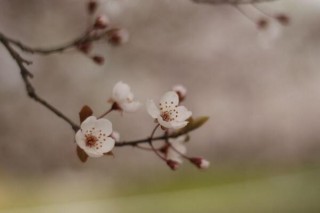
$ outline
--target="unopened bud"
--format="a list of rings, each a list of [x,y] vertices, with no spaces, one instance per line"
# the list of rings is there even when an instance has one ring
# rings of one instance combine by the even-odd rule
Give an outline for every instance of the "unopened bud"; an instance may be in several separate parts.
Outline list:
[[[98,4],[96,0],[90,0],[87,5],[87,9],[89,14],[92,15],[97,10]]]
[[[94,24],[94,28],[97,29],[106,29],[110,24],[110,20],[106,17],[108,16],[98,16],[96,19],[95,23]]]
[[[176,85],[171,89],[178,94],[179,98],[179,102],[182,102],[185,98],[187,93],[187,89],[182,85]]]
[[[129,33],[124,29],[115,28],[110,30],[109,30],[107,35],[108,37],[108,42],[113,45],[118,46],[116,45],[121,45],[128,42],[129,38]]]
[[[92,59],[94,62],[100,65],[104,64],[104,60],[105,62],[104,57],[100,56],[93,56]]]
[[[78,44],[77,47],[80,51],[86,54],[87,54],[91,51],[92,47],[92,43],[90,42],[85,42]]]
[[[166,162],[169,167],[173,170],[177,170],[180,164],[178,162],[171,160],[167,160]]]
[[[257,21],[257,25],[258,29],[266,29],[267,28],[269,23],[268,20],[267,20],[263,18]]]
[[[200,169],[206,169],[210,166],[210,162],[200,157],[193,157],[195,158],[191,158],[189,159],[191,163],[192,163]]]
[[[281,23],[283,25],[288,25],[290,23],[290,19],[287,15],[283,14],[279,14],[275,16],[275,17],[279,23]]]
[[[120,141],[120,136],[119,132],[115,131],[113,131],[110,136],[112,138],[117,142]]]

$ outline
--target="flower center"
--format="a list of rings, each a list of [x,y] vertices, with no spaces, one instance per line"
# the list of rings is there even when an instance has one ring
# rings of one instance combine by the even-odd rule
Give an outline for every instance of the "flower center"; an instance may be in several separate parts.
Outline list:
[[[89,147],[93,147],[97,144],[98,140],[98,138],[93,135],[89,134],[87,134],[86,136],[85,134],[86,142],[86,146]]]
[[[170,121],[171,120],[170,117],[170,113],[167,111],[165,111],[161,113],[161,116],[164,121]]]

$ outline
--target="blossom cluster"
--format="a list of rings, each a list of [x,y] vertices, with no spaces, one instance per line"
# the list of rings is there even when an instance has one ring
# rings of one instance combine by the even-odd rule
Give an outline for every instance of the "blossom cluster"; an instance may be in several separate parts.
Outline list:
[[[189,138],[188,131],[183,132],[186,128],[190,128],[190,124],[194,124],[191,117],[193,113],[180,103],[185,99],[187,91],[185,87],[181,85],[176,85],[169,91],[164,94],[157,105],[153,100],[147,100],[145,106],[148,113],[154,120],[156,125],[150,137],[143,141],[151,147],[142,146],[139,144],[133,144],[133,146],[146,150],[155,152],[171,169],[176,170],[182,163],[184,158],[188,160],[199,168],[203,169],[209,167],[209,162],[201,157],[190,157],[186,155],[186,143]],[[129,85],[120,81],[114,86],[111,97],[108,102],[110,103],[110,108],[100,116],[94,116],[90,107],[84,106],[79,114],[81,123],[80,128],[75,135],[75,139],[77,146],[78,157],[84,162],[90,157],[94,158],[101,157],[105,155],[113,155],[113,149],[118,145],[126,142],[120,142],[120,134],[116,131],[114,131],[112,123],[106,116],[113,111],[120,111],[122,114],[135,112],[142,107],[141,102],[137,101]],[[165,144],[156,148],[153,144],[154,134],[159,126],[164,132],[163,141]]]

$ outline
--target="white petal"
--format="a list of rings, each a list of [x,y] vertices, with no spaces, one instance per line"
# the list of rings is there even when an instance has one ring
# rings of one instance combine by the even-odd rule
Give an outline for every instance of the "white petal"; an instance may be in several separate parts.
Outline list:
[[[78,130],[75,136],[75,140],[78,146],[83,149],[87,146],[84,144],[86,143],[85,141],[86,139],[84,135],[81,130]]]
[[[180,106],[176,108],[178,117],[174,119],[177,121],[184,121],[191,117],[192,113],[191,111],[187,110],[187,108],[183,106]]]
[[[172,91],[168,91],[170,92],[165,93],[160,100],[160,105],[163,107],[168,106],[172,107],[173,106],[177,106],[179,103],[179,98],[176,92]]]
[[[133,95],[129,86],[126,84],[120,81],[114,86],[112,95],[112,99],[116,102],[120,102],[128,98],[133,98]]]
[[[171,122],[164,121],[162,117],[160,116],[159,115],[157,119],[160,125],[166,128],[170,128],[169,129],[174,127],[172,126]]]
[[[97,151],[92,148],[85,148],[87,149],[83,149],[89,157],[97,158],[98,157],[102,157],[103,155],[104,154]]]
[[[172,121],[170,122],[173,129],[179,129],[184,127],[189,123],[186,121]]]
[[[95,123],[95,129],[96,127],[95,135],[97,134],[99,130],[102,130],[103,134],[107,134],[105,135],[108,136],[112,133],[112,124],[108,119],[102,118],[100,119],[98,119]]]
[[[97,150],[98,153],[102,153],[102,154],[110,152],[114,147],[115,143],[114,139],[110,137],[109,137],[105,139],[107,140],[102,142],[102,147],[99,147]]]
[[[91,130],[91,128],[95,126],[95,121],[96,123],[97,119],[95,116],[90,116],[84,120],[81,125],[81,129],[82,129],[84,133],[87,130]]]
[[[159,110],[155,104],[153,100],[148,100],[146,103],[147,112],[149,113],[152,118],[156,118],[160,115],[160,111]]]
[[[141,103],[136,101],[132,102],[124,103],[123,102],[120,106],[123,111],[128,112],[134,112],[138,110],[141,106]]]

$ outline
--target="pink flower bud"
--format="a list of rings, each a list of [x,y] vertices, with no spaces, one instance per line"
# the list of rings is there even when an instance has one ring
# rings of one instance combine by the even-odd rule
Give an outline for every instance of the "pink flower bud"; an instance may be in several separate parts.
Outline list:
[[[110,136],[112,138],[117,142],[120,141],[120,136],[119,132],[115,131],[113,131]]]
[[[182,102],[185,98],[187,93],[187,89],[182,85],[176,85],[171,89],[178,94],[179,98],[179,102]]]
[[[100,65],[104,64],[104,60],[105,62],[104,57],[100,56],[93,56],[92,59],[93,61],[99,65]]]
[[[267,20],[263,18],[262,18],[258,20],[256,24],[257,24],[258,29],[262,29],[263,30],[267,28],[269,23],[268,20]]]
[[[92,15],[96,10],[98,6],[98,4],[96,0],[90,0],[87,5],[87,7],[88,13]]]
[[[113,45],[118,46],[116,45],[121,45],[128,42],[129,38],[129,36],[128,32],[124,29],[123,29],[116,28],[109,30],[107,35],[108,37],[108,42]]]
[[[103,29],[107,28],[110,24],[110,20],[106,17],[108,16],[98,16],[94,24],[94,28],[97,29]]]
[[[279,14],[275,16],[275,17],[279,23],[281,23],[283,25],[288,25],[290,23],[290,19],[287,15],[283,14]]]
[[[91,51],[92,47],[92,43],[90,42],[85,42],[78,44],[77,47],[80,51],[86,54],[87,54]]]
[[[180,163],[177,162],[172,160],[168,160],[166,161],[168,166],[173,170],[177,170],[180,164]]]
[[[193,157],[195,158],[191,158],[189,159],[191,163],[192,163],[200,169],[206,169],[210,166],[210,162],[200,157]]]

